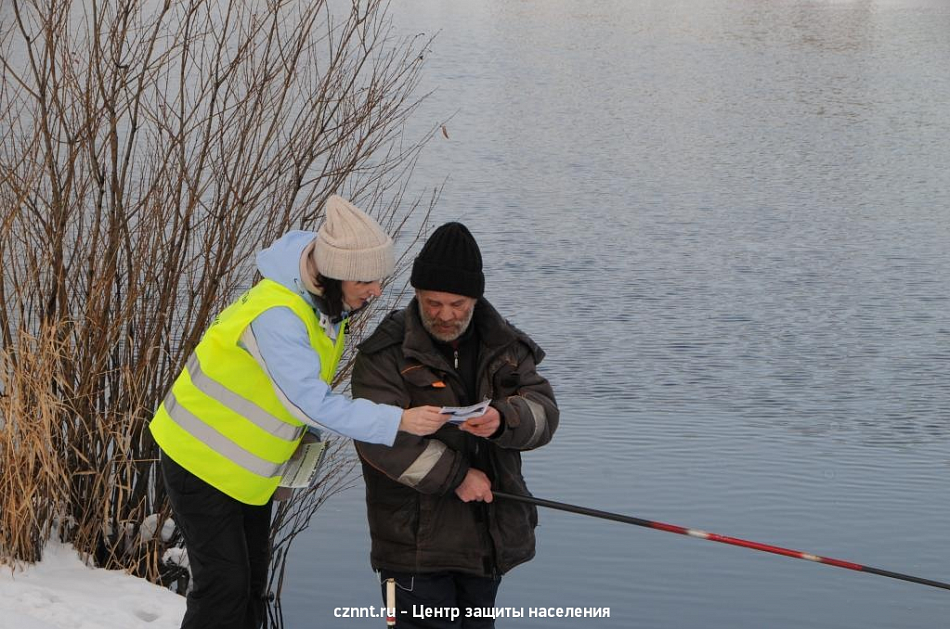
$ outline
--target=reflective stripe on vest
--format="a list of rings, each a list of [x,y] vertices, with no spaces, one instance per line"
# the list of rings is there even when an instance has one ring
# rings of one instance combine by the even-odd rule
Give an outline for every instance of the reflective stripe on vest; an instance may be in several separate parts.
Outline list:
[[[239,501],[249,504],[265,504],[279,484],[284,467],[306,430],[303,412],[291,403],[269,376],[260,357],[250,324],[259,314],[272,307],[287,307],[305,324],[311,346],[320,357],[322,379],[328,383],[332,380],[344,349],[345,335],[341,332],[333,342],[324,332],[313,310],[299,295],[271,280],[263,280],[220,314],[206,332],[150,424],[150,429],[157,443],[168,456],[206,482]]]
[[[246,450],[217,431],[210,425],[201,420],[179,404],[172,393],[168,393],[163,404],[170,417],[184,430],[230,460],[252,473],[265,478],[279,476],[284,464],[276,464],[261,458]]]
[[[213,398],[266,431],[286,440],[292,441],[301,437],[305,429],[288,423],[270,414],[251,401],[240,396],[209,377],[202,371],[196,354],[192,354],[186,364],[192,383],[209,397]]]

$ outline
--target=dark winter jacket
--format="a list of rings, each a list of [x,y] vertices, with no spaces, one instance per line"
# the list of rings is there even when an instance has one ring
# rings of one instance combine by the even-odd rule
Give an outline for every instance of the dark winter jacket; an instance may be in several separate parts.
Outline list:
[[[362,461],[372,545],[371,559],[373,568],[415,573],[449,570],[484,576],[503,573],[534,556],[537,513],[534,506],[499,499],[490,504],[479,502],[463,503],[454,493],[470,466],[487,473],[493,489],[518,494],[528,494],[521,471],[521,452],[547,444],[557,428],[559,415],[551,386],[535,369],[545,354],[529,337],[506,322],[485,299],[477,301],[473,318],[479,341],[477,377],[478,401],[489,397],[502,418],[502,429],[491,439],[476,437],[448,424],[426,438],[399,432],[392,448],[359,442],[355,445]],[[351,380],[353,395],[406,408],[422,405],[457,406],[466,397],[464,385],[422,325],[416,300],[405,309],[391,314],[359,348]]]

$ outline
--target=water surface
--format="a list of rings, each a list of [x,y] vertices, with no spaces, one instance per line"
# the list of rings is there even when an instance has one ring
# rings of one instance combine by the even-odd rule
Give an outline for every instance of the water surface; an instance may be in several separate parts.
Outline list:
[[[950,423],[950,4],[941,1],[721,0],[507,2],[402,0],[392,6],[400,33],[439,33],[428,54],[425,88],[436,90],[415,118],[418,133],[447,119],[447,135],[433,140],[414,176],[419,190],[447,181],[434,221],[463,220],[483,246],[488,298],[549,352],[542,369],[555,386],[562,412],[562,425],[551,445],[525,456],[529,485],[539,496],[813,552],[950,582]],[[498,626],[713,629],[932,628],[948,624],[950,592],[560,512],[542,511],[537,558],[505,577],[498,604],[517,607],[610,607],[610,619],[508,619]],[[333,619],[333,608],[380,604],[371,569],[361,487],[332,499],[297,545],[283,610],[289,627],[377,628],[380,621]]]

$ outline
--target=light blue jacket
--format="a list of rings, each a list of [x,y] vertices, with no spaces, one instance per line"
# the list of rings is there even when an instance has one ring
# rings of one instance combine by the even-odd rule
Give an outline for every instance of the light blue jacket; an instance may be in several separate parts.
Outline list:
[[[321,378],[320,356],[311,347],[305,325],[288,307],[275,307],[267,310],[256,318],[251,325],[264,361],[263,367],[289,400],[305,413],[314,427],[324,427],[336,433],[357,440],[391,446],[398,430],[402,409],[361,399],[354,400],[333,392]],[[257,266],[264,277],[277,282],[299,294],[314,310],[330,338],[335,339],[340,332],[340,323],[332,323],[318,308],[310,293],[300,280],[300,258],[304,249],[316,236],[314,232],[290,231],[257,255]]]

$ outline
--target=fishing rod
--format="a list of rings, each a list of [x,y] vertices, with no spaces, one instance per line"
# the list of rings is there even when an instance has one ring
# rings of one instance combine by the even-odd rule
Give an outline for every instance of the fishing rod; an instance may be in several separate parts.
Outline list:
[[[523,502],[549,508],[678,534],[752,549],[856,571],[869,573],[919,584],[950,590],[950,583],[931,580],[850,562],[770,545],[664,523],[533,497],[506,493],[492,490],[493,497]]]

